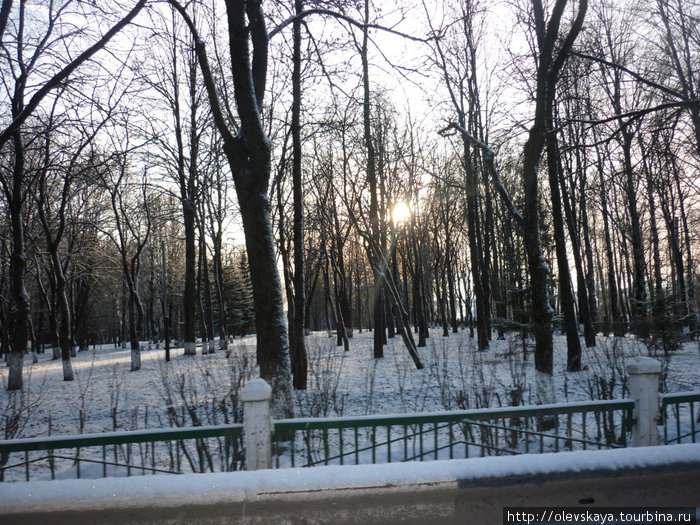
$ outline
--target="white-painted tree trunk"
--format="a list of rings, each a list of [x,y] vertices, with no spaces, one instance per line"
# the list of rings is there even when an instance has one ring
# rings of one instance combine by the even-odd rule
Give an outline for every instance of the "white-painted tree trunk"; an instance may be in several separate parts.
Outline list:
[[[133,371],[140,370],[141,368],[141,360],[140,349],[136,348],[138,349],[132,349],[131,352],[131,370]]]
[[[72,365],[72,361],[68,359],[62,359],[62,365],[63,375],[64,381],[74,381],[74,373]]]
[[[185,342],[184,345],[184,355],[196,355],[196,342]]]

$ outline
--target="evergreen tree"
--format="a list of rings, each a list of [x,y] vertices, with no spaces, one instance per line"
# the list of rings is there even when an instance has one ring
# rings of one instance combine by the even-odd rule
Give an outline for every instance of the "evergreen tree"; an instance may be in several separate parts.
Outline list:
[[[241,336],[255,332],[254,324],[255,320],[253,305],[252,287],[247,256],[245,252],[239,252],[232,257],[224,271],[224,285],[228,314],[229,333],[235,336]]]

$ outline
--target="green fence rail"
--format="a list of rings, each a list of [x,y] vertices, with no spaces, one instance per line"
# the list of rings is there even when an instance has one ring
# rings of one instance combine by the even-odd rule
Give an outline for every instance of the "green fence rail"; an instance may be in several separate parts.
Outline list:
[[[625,447],[633,421],[634,402],[630,399],[549,405],[338,418],[302,418],[273,421],[273,466],[277,468],[337,464],[358,464],[462,458],[490,455],[505,455]],[[38,478],[127,476],[140,474],[228,471],[244,469],[244,427],[240,424],[201,427],[161,429],[0,441],[0,481]],[[663,426],[663,444],[697,442],[700,429],[700,391],[660,395],[661,422]]]
[[[420,414],[317,419],[307,418],[280,420],[274,423],[273,437],[274,467],[373,463],[403,461],[462,458],[474,456],[527,453],[596,448],[613,448],[626,446],[634,403],[630,400],[623,400],[442,412]]]
[[[698,442],[698,435],[700,432],[700,412],[696,405],[700,405],[700,391],[666,394],[660,394],[661,404],[661,412],[663,428],[663,444],[695,443]]]
[[[33,474],[46,477],[56,480],[57,472],[60,476],[85,477],[129,476],[139,474],[174,473],[241,470],[244,463],[243,424],[225,425],[115,432],[69,436],[60,436],[0,441],[0,481],[6,481],[9,472],[21,469],[27,482]]]

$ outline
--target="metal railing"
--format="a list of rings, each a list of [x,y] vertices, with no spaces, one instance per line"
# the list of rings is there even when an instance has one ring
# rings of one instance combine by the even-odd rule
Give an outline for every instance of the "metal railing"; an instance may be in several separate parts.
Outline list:
[[[694,443],[698,442],[698,434],[700,434],[700,412],[696,405],[700,405],[700,391],[666,394],[660,394],[661,406],[661,413],[663,428],[663,444],[667,444]]]
[[[549,405],[337,418],[298,418],[273,421],[272,430],[273,468],[338,464],[358,464],[462,458],[491,455],[505,455],[625,447],[633,424],[634,401],[630,400],[611,400]],[[10,472],[17,474],[10,479],[127,476],[143,474],[241,470],[245,467],[244,424],[161,429],[0,441],[0,481],[6,481]],[[663,444],[698,442],[700,391],[659,395]]]
[[[31,476],[47,469],[52,480],[56,478],[57,472],[64,477],[66,470],[70,471],[70,477],[87,477],[128,476],[142,474],[224,471],[239,470],[243,468],[244,459],[243,438],[243,424],[143,430],[69,436],[60,436],[0,441],[0,481],[5,481],[7,472],[18,469],[24,469],[24,480],[29,481]],[[97,472],[87,466],[97,466]]]
[[[279,420],[274,423],[273,436],[274,467],[375,463],[416,460],[465,458],[477,455],[491,455],[554,452],[562,450],[576,450],[624,447],[627,443],[627,433],[630,428],[634,403],[630,400],[622,400],[443,412],[429,413],[318,419],[306,418]]]

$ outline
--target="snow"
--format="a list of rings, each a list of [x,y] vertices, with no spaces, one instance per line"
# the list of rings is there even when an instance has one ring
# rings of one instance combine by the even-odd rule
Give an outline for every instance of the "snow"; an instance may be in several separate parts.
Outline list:
[[[0,416],[22,411],[18,432],[6,437],[10,439],[163,428],[176,426],[215,425],[242,421],[240,394],[243,387],[259,374],[255,365],[255,340],[253,335],[231,342],[228,351],[205,355],[185,356],[182,348],[171,349],[172,362],[164,363],[164,349],[141,350],[142,369],[130,372],[130,350],[108,345],[80,352],[73,362],[76,381],[63,382],[60,360],[52,361],[50,351],[39,355],[39,362],[33,365],[29,356],[25,362],[25,392],[0,391]],[[307,337],[309,360],[309,391],[294,393],[296,418],[353,417],[361,420],[367,416],[482,409],[535,404],[537,376],[532,359],[532,342],[528,343],[528,359],[523,361],[523,342],[510,336],[504,341],[492,340],[490,350],[478,352],[466,329],[444,338],[434,329],[426,347],[418,350],[426,368],[417,370],[398,336],[388,342],[383,359],[372,359],[372,333],[355,331],[348,353],[324,333],[314,333]],[[598,337],[598,347],[583,349],[583,372],[566,372],[566,339],[555,335],[553,386],[557,404],[629,397],[625,367],[636,356],[649,356],[649,351],[641,340]],[[668,392],[700,391],[700,355],[696,342],[690,342],[668,358],[661,357],[663,389]],[[7,367],[0,367],[0,379],[7,382]],[[32,480],[48,476],[45,470],[32,476]],[[399,451],[392,448],[392,461]],[[445,449],[437,458],[448,457]],[[82,475],[90,473],[86,463]],[[22,468],[16,476],[23,478]]]
[[[661,367],[659,361],[647,356],[636,356],[629,360],[627,367],[628,372],[634,374],[657,374],[661,372]]]
[[[219,502],[243,502],[273,494],[286,494],[293,498],[318,496],[318,491],[372,488],[373,493],[382,488],[392,489],[414,485],[436,485],[461,486],[471,481],[482,483],[500,478],[577,473],[611,472],[674,465],[700,465],[700,444],[683,445],[600,451],[581,451],[544,455],[525,455],[514,457],[491,457],[462,460],[405,463],[399,464],[316,467],[311,477],[308,469],[265,470],[261,471],[170,476],[151,476],[89,480],[38,481],[27,484],[0,484],[0,506],[8,513],[40,509],[45,512],[80,509],[84,510],[126,507],[162,507],[215,504]]]
[[[245,387],[241,391],[241,401],[261,401],[270,399],[272,392],[272,388],[267,382],[262,379],[253,379],[247,383]]]
[[[156,439],[169,429],[155,428],[157,429],[139,430],[139,434],[146,442],[149,438]],[[130,436],[134,431],[123,431],[107,432],[96,434],[90,434],[96,436],[118,440],[122,438]],[[230,429],[231,425],[204,425],[204,426],[190,427],[198,432],[215,431],[226,429]],[[45,438],[41,437],[35,438],[26,438],[13,440],[13,443],[22,444],[31,444],[44,442]],[[52,436],[52,438],[68,441],[79,439],[85,435],[78,434],[68,435]],[[182,431],[187,429],[178,429]]]
[[[700,395],[700,390],[696,390],[692,391],[685,391],[681,393],[680,394],[690,396],[692,397]],[[672,398],[679,394],[678,393],[665,393],[660,395],[661,398]]]

